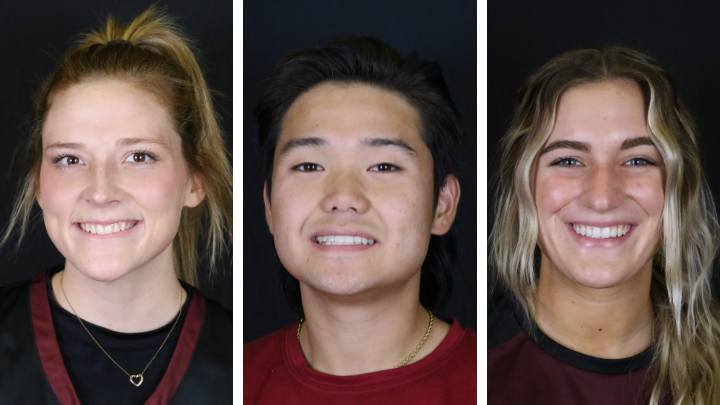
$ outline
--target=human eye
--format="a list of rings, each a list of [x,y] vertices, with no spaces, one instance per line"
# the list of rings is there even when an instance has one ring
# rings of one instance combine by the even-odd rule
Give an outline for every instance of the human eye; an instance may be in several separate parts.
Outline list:
[[[67,154],[63,154],[55,157],[52,161],[55,164],[62,166],[71,166],[75,165],[84,164],[83,160],[76,156]]]
[[[401,170],[398,166],[388,163],[380,163],[382,164],[375,165],[369,168],[368,171],[386,172],[397,171]]]
[[[628,166],[638,166],[642,167],[647,166],[654,166],[655,164],[654,162],[648,159],[639,157],[634,157],[629,160],[623,165]]]
[[[325,169],[320,165],[313,163],[302,163],[292,167],[292,170],[296,171],[309,172],[324,171]]]
[[[577,166],[582,166],[582,162],[581,164],[576,158],[572,157],[561,157],[551,163],[551,166],[558,166],[570,168]]]
[[[125,160],[125,162],[136,163],[140,164],[143,163],[150,163],[157,160],[157,156],[149,151],[137,151],[130,154]]]

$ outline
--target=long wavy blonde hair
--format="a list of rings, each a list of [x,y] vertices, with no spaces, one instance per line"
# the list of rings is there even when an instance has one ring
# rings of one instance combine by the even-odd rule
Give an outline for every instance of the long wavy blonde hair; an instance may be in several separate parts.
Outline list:
[[[183,208],[179,230],[173,242],[173,253],[176,276],[191,284],[197,284],[198,240],[204,236],[211,271],[215,269],[216,259],[227,246],[226,235],[232,245],[232,172],[223,138],[212,104],[211,95],[189,42],[170,18],[152,7],[128,24],[121,24],[111,17],[96,31],[83,35],[79,43],[68,52],[41,88],[36,98],[36,126],[28,141],[27,156],[29,169],[18,191],[9,224],[0,242],[3,246],[14,233],[18,232],[17,246],[19,246],[27,230],[39,187],[39,176],[42,159],[42,134],[44,121],[55,97],[64,90],[86,81],[105,79],[126,81],[153,93],[166,106],[172,117],[181,141],[183,155],[190,171],[201,175],[205,193],[205,200],[195,208]]]
[[[655,60],[639,52],[616,46],[597,46],[568,52],[551,60],[528,79],[519,91],[519,103],[512,122],[502,141],[502,161],[498,177],[495,221],[490,238],[490,264],[497,281],[511,292],[525,310],[530,321],[534,312],[533,300],[538,275],[534,255],[538,234],[538,221],[532,192],[535,167],[539,152],[553,129],[558,102],[565,91],[576,85],[616,79],[631,80],[639,85],[646,103],[648,128],[654,143],[663,157],[666,169],[665,199],[662,220],[662,246],[653,258],[653,275],[650,294],[653,305],[656,336],[652,366],[657,374],[650,401],[650,405],[657,405],[664,392],[671,393],[674,404],[720,404],[720,313],[711,293],[711,271],[720,235],[714,204],[704,177],[692,119],[680,100],[672,79]]]

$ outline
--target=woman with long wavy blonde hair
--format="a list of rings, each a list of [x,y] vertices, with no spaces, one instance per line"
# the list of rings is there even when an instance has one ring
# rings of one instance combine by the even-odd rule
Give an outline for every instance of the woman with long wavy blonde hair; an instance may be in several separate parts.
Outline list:
[[[36,127],[28,139],[28,171],[17,195],[11,221],[0,244],[8,245],[16,231],[20,236],[12,242],[20,245],[37,202],[48,234],[66,262],[43,271],[26,283],[0,287],[0,404],[223,404],[232,402],[232,315],[194,288],[199,257],[212,269],[216,258],[232,240],[232,172],[222,134],[213,109],[210,93],[188,41],[173,21],[152,7],[127,25],[110,18],[98,31],[88,33],[67,53],[39,91],[36,101]],[[200,249],[208,252],[207,256],[197,255]]]
[[[720,404],[720,330],[718,307],[711,294],[711,272],[719,235],[716,213],[703,173],[692,119],[681,102],[671,77],[655,60],[639,52],[616,46],[598,46],[570,51],[548,62],[528,79],[519,92],[520,102],[511,125],[502,141],[502,161],[498,179],[495,221],[491,235],[490,266],[502,296],[492,302],[489,315],[488,385],[489,403],[618,404]]]

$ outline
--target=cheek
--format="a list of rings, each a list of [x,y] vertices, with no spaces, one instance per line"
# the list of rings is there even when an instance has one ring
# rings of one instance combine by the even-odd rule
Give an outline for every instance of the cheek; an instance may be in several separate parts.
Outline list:
[[[302,228],[312,212],[313,208],[317,206],[319,199],[322,195],[317,185],[307,184],[302,184],[298,182],[277,180],[273,179],[271,198],[271,204],[273,225],[276,242],[285,239],[284,237],[294,235],[302,231]]]
[[[575,179],[569,179],[556,176],[551,176],[538,174],[535,187],[535,202],[538,213],[538,219],[541,223],[549,215],[556,213],[566,206],[576,198],[576,193],[580,188]]]
[[[155,209],[161,212],[169,214],[173,214],[182,209],[187,183],[187,179],[177,173],[173,173],[166,176],[147,176],[134,179],[130,179],[125,188],[131,193],[136,201],[141,202],[149,209]]]
[[[79,189],[77,177],[64,175],[53,168],[49,168],[45,165],[41,166],[37,192],[38,202],[42,209],[45,217],[47,218],[53,214],[72,207],[69,202],[77,198],[77,190]]]
[[[394,245],[402,251],[413,251],[413,253],[420,248],[426,249],[429,242],[432,229],[432,222],[434,209],[432,192],[432,185],[428,186],[419,182],[410,187],[404,188],[392,187],[384,189],[379,193],[371,197],[374,206],[383,219],[389,232],[395,231]]]
[[[664,189],[662,181],[662,178],[653,176],[646,179],[638,179],[631,182],[630,193],[633,199],[638,202],[643,211],[649,216],[655,218],[660,218],[664,208]]]

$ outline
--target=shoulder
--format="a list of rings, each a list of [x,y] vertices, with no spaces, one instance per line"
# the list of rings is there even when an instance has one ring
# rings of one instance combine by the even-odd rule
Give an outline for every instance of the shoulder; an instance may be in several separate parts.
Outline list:
[[[489,294],[488,307],[488,350],[500,345],[523,333],[523,329],[518,318],[518,310],[516,301],[507,293],[503,291],[496,291],[492,294]]]
[[[22,282],[10,285],[4,285],[0,286],[0,322],[10,312],[19,309],[18,306],[27,307],[29,311],[29,293],[32,280]]]
[[[212,399],[214,403],[230,403],[232,399],[232,320],[231,313],[223,308],[220,304],[212,300],[205,299],[205,310],[201,316],[192,313],[193,302],[191,302],[191,309],[186,318],[178,345],[175,350],[189,350],[192,354],[181,383],[173,396],[171,404],[175,405],[195,403]],[[181,344],[184,335],[187,331],[189,336],[196,334],[197,338],[194,349],[190,346],[186,347]],[[198,290],[194,290],[192,300],[204,297]]]
[[[194,294],[198,294],[198,296],[204,298],[205,306],[201,335],[201,339],[206,340],[210,339],[217,350],[221,350],[231,354],[232,352],[232,312],[227,310],[220,304],[213,300],[205,298],[198,290],[194,290]]]
[[[294,383],[289,373],[291,368],[284,364],[286,342],[289,334],[293,334],[293,329],[297,329],[297,324],[292,324],[263,337],[243,345],[243,397],[245,403],[257,403],[259,398],[272,380],[286,388]]]
[[[243,356],[244,368],[253,366],[258,363],[266,363],[271,359],[279,357],[283,350],[286,334],[298,324],[292,324],[263,337],[243,345]]]

